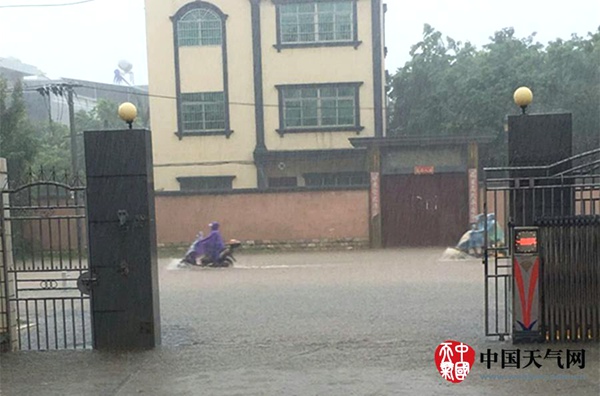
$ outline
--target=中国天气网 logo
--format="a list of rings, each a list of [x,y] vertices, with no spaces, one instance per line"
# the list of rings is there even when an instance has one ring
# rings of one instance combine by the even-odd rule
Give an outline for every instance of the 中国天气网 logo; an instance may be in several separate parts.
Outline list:
[[[519,349],[502,349],[500,354],[488,348],[486,352],[481,353],[480,361],[483,368],[489,370],[495,367],[502,369],[509,368],[522,369],[535,368],[540,369],[543,363],[554,361],[557,368],[563,370],[576,368],[585,369],[585,349],[579,349],[559,349],[555,350],[547,348],[545,354],[539,349],[527,349],[523,351]],[[476,353],[472,347],[464,343],[452,340],[446,340],[438,345],[435,351],[435,363],[439,374],[448,381],[454,383],[461,383],[472,370],[475,360]]]
[[[471,371],[475,361],[475,350],[467,344],[452,340],[447,340],[438,345],[435,352],[435,364],[441,376],[448,381],[454,383],[459,383],[463,381]]]

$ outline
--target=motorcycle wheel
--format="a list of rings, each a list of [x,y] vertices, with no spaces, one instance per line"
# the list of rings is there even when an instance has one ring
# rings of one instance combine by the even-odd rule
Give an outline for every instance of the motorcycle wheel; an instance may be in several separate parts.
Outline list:
[[[224,257],[222,261],[222,267],[232,267],[233,265],[233,259],[230,257]]]
[[[196,264],[195,260],[193,260],[189,257],[184,257],[180,262],[180,264],[195,265],[197,265]]]

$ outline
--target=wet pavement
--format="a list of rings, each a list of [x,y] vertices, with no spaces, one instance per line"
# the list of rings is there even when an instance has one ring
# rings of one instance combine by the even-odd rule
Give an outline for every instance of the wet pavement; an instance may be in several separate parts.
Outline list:
[[[540,345],[517,345],[484,337],[483,318],[483,272],[480,260],[439,261],[444,249],[397,250],[270,254],[239,254],[238,267],[231,269],[173,269],[175,260],[160,260],[160,279],[163,346],[153,351],[130,353],[103,353],[92,351],[24,352],[1,355],[0,395],[386,395],[414,394],[427,395],[562,395],[600,395],[600,357],[598,344]],[[517,349],[542,349],[585,349],[585,368],[559,369],[555,360],[540,360],[542,368],[500,368],[500,361],[489,369],[479,361],[480,352]],[[437,372],[432,358],[437,344],[448,339],[460,340],[474,347],[477,353],[475,365],[466,380],[459,384],[448,384]]]

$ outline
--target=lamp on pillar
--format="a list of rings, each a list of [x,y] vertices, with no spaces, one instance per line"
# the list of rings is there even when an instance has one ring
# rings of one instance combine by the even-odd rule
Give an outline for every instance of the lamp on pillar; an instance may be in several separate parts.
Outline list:
[[[522,114],[526,114],[526,110],[527,106],[531,104],[533,98],[533,94],[531,90],[527,87],[523,86],[518,88],[514,93],[513,97],[515,102],[522,110]]]
[[[512,202],[510,213],[513,226],[532,226],[536,219],[550,217],[571,215],[574,210],[573,197],[568,186],[563,189],[559,188],[541,187],[551,185],[565,185],[566,181],[560,178],[554,179],[549,176],[568,170],[572,165],[567,159],[572,156],[572,117],[570,113],[535,114],[526,114],[526,108],[532,103],[533,95],[529,88],[523,86],[514,91],[514,101],[523,111],[521,115],[508,116],[508,165],[513,168],[510,172],[510,178],[515,180],[515,189],[511,193]],[[536,188],[521,188],[525,184]]]
[[[129,102],[125,102],[120,105],[118,109],[118,113],[119,117],[129,125],[129,129],[132,129],[132,125],[134,121],[137,116],[137,109],[135,105]]]

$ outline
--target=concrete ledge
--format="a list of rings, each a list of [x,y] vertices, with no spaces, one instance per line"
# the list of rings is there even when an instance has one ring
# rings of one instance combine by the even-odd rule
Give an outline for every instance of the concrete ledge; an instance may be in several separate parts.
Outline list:
[[[296,251],[316,251],[365,249],[369,249],[369,240],[360,238],[343,238],[341,239],[319,239],[284,241],[280,240],[250,240],[242,241],[241,251],[271,251],[275,252]],[[184,252],[189,246],[189,244],[184,245],[178,244],[159,244],[158,247],[161,253],[163,254]]]
[[[282,251],[305,250],[328,250],[351,249],[361,249],[369,247],[369,242],[367,239],[357,238],[344,238],[340,239],[317,239],[305,240],[283,241],[261,240],[252,240],[244,241],[242,245],[242,249],[251,250],[265,250]]]

